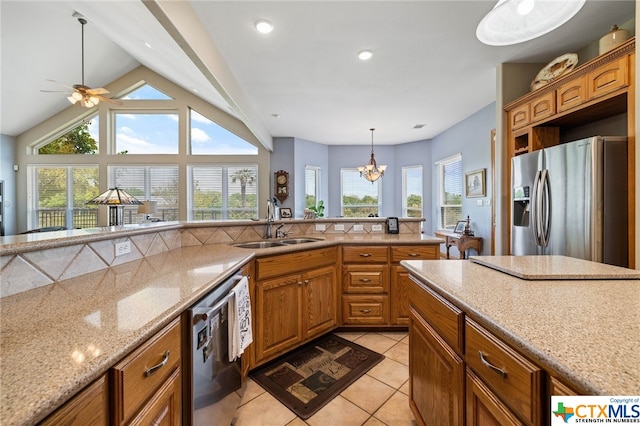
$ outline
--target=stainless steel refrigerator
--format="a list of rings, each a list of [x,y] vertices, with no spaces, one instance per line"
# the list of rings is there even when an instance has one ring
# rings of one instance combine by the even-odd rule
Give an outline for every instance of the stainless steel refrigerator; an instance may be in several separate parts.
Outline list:
[[[561,255],[628,267],[628,219],[627,138],[595,136],[518,156],[512,158],[511,194],[512,204],[511,231],[511,254],[516,255]]]

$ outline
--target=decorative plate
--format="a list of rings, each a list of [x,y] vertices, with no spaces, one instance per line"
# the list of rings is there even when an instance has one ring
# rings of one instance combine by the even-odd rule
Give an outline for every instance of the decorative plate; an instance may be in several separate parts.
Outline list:
[[[535,90],[551,82],[565,73],[570,71],[575,67],[578,62],[578,55],[574,53],[566,53],[556,58],[543,68],[539,72],[531,83],[531,90]]]

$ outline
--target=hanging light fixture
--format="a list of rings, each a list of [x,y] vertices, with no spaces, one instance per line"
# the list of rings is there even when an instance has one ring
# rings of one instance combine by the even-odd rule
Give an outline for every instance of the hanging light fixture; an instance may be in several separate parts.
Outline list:
[[[87,202],[86,204],[99,205],[107,205],[109,210],[109,226],[118,226],[123,224],[124,209],[124,205],[141,205],[142,203],[134,197],[123,190],[116,187],[109,189],[102,194]]]
[[[584,5],[586,0],[499,0],[492,10],[485,16],[479,24],[476,31],[477,38],[482,42],[488,45],[500,46],[511,45],[527,41],[541,36],[552,31],[565,23],[579,12]]]
[[[383,176],[387,166],[383,165],[378,166],[374,156],[373,141],[373,133],[375,129],[371,127],[371,156],[369,162],[366,166],[360,166],[357,168],[360,173],[360,176],[373,183]]]

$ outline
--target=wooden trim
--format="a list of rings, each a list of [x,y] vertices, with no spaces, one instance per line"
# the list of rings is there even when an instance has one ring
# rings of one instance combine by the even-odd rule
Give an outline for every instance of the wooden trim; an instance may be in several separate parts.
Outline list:
[[[636,111],[635,87],[636,77],[636,59],[635,52],[631,52],[629,59],[629,89],[627,93],[628,151],[628,234],[628,250],[629,268],[636,269],[636,251],[635,240],[636,232],[635,214],[636,192],[638,188],[636,185],[636,171],[635,167],[636,159],[636,149],[635,145],[636,137],[635,133],[637,112]]]
[[[495,128],[490,131],[491,167],[491,194],[490,199],[491,203],[490,224],[491,229],[490,238],[490,255],[495,255],[495,231],[496,225],[495,210],[496,178],[495,174],[496,154],[496,130]]]

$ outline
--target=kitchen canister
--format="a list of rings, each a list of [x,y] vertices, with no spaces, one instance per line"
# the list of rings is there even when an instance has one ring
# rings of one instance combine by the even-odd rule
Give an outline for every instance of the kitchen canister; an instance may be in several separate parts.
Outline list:
[[[617,25],[613,25],[610,32],[604,36],[599,40],[599,54],[601,55],[616,47],[620,45],[630,38],[630,34],[628,30],[623,29],[619,29]]]

